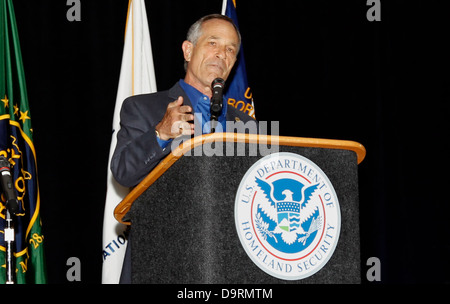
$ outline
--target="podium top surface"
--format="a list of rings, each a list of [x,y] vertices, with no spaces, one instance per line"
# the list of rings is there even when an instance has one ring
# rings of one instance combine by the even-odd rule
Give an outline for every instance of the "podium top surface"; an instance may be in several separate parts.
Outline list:
[[[287,146],[335,149],[348,150],[355,152],[357,157],[357,163],[359,164],[364,160],[366,153],[364,146],[358,142],[343,140],[322,139],[297,137],[275,136],[250,134],[232,133],[214,133],[195,137],[183,142],[176,148],[151,171],[118,205],[114,211],[114,216],[120,223],[130,225],[130,223],[121,220],[130,209],[134,201],[150,186],[169,168],[188,151],[206,143],[217,142],[258,143],[282,145]]]

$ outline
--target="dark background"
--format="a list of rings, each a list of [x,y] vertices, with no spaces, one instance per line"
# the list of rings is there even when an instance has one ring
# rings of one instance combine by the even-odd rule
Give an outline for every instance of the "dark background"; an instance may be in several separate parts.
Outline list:
[[[370,256],[381,260],[381,283],[448,283],[450,247],[447,206],[450,201],[448,170],[450,50],[448,42],[449,10],[441,5],[444,1],[382,1],[381,22],[369,22],[365,15],[369,8],[363,0],[329,1],[280,0],[276,1],[239,0],[237,9],[245,53],[249,82],[253,91],[257,120],[280,122],[280,135],[353,140],[362,143],[367,149],[366,159],[359,167],[363,282],[367,283],[365,263]],[[114,108],[121,63],[128,1],[81,1],[81,22],[68,22],[66,0],[14,1],[24,63],[37,157],[49,283],[66,283],[67,258],[78,257],[81,261],[81,283],[101,283],[103,210],[105,201],[107,166]],[[222,0],[146,0],[158,90],[166,90],[184,76],[181,46],[189,26],[202,15],[221,12]]]

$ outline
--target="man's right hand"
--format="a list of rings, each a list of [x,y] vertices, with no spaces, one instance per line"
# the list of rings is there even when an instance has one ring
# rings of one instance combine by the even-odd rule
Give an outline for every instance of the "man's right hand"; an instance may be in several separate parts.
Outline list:
[[[194,116],[192,113],[192,107],[183,104],[183,98],[181,95],[178,99],[170,103],[167,108],[166,112],[161,122],[157,124],[155,128],[159,132],[160,139],[165,140],[173,139],[182,135],[190,135],[194,134]]]

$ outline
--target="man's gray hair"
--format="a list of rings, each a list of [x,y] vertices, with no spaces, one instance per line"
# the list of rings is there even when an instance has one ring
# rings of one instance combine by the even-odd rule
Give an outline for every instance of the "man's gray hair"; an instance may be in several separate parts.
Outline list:
[[[237,27],[234,23],[232,19],[227,16],[219,14],[211,14],[203,17],[198,20],[193,24],[191,26],[188,31],[186,40],[194,44],[194,47],[197,43],[199,38],[201,37],[202,33],[202,26],[204,22],[215,19],[223,20],[228,22],[232,24],[238,36],[237,54],[239,51],[241,43],[241,35],[238,28]],[[186,60],[184,64],[185,70],[187,70],[187,62]]]

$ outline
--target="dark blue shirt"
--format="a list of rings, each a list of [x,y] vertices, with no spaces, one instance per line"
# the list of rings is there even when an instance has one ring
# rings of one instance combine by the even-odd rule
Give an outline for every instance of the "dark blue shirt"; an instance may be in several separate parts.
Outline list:
[[[205,95],[199,91],[195,88],[185,82],[184,80],[180,79],[180,84],[183,89],[186,93],[191,102],[193,109],[194,114],[199,122],[202,121],[202,134],[208,134],[211,132],[210,119],[211,121],[210,104],[210,100],[209,96]],[[224,102],[222,112],[217,121],[221,124],[222,129],[221,132],[226,132],[226,120],[227,104],[228,103]],[[220,132],[220,126],[217,126],[216,132]]]
[[[210,122],[211,118],[210,107],[210,100],[209,96],[205,95],[199,91],[195,88],[188,84],[182,79],[180,79],[179,83],[191,102],[194,114],[197,121],[201,123],[202,130],[202,134],[209,134],[211,131],[211,127]],[[228,103],[224,102],[222,112],[218,119],[219,123],[216,128],[216,132],[226,132],[226,120],[227,104]],[[165,141],[158,138],[156,139],[163,150],[172,140]]]

